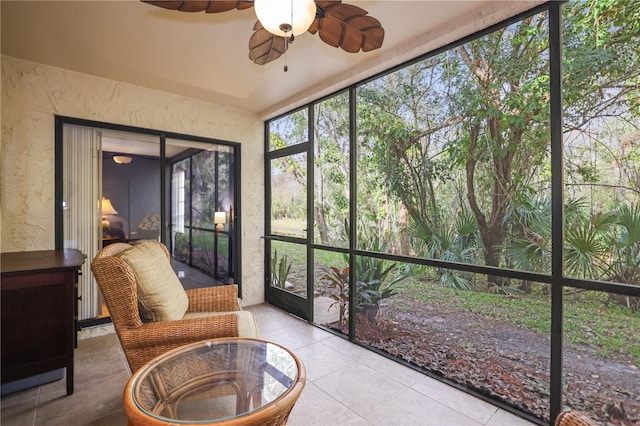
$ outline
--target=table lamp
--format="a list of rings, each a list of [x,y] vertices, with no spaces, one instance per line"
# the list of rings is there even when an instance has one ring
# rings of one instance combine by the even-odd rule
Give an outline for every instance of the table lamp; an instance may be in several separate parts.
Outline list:
[[[218,211],[214,213],[214,219],[215,229],[218,230],[222,229],[224,225],[226,222],[226,212],[222,211]]]
[[[107,234],[110,226],[110,223],[106,216],[107,215],[113,215],[118,213],[114,208],[110,200],[104,197],[103,197],[101,201],[102,226],[103,234]]]

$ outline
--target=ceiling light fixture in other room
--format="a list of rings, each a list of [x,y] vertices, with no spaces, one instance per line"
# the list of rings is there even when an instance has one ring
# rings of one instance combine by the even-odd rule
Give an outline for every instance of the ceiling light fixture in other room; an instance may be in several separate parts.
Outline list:
[[[117,164],[128,164],[132,162],[132,158],[128,156],[121,156],[115,155],[117,156],[113,156],[113,161]]]

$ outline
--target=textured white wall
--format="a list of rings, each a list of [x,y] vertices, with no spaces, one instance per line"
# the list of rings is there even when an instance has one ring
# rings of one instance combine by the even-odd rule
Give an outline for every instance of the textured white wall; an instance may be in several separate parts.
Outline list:
[[[210,103],[30,62],[3,55],[1,59],[1,119],[2,135],[0,147],[1,160],[0,179],[0,252],[45,250],[54,248],[54,114],[78,118],[227,140],[241,143],[242,241],[242,263],[243,305],[259,304],[264,300],[263,279],[263,244],[260,238],[264,231],[263,124],[255,114]]]

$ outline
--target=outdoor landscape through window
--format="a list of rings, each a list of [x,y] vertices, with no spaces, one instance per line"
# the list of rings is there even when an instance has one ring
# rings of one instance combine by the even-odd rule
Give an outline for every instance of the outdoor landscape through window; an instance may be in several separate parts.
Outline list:
[[[552,282],[562,275],[564,320],[563,405],[585,411],[601,422],[630,425],[640,422],[640,297],[620,295],[617,285],[640,287],[640,2],[570,1],[563,6],[562,46],[563,158],[561,171],[552,164],[549,10],[542,11],[361,84],[350,93],[346,91],[313,104],[313,123],[299,111],[278,120],[289,125],[270,127],[270,138],[276,141],[301,141],[306,128],[313,128],[312,164],[290,157],[272,177],[271,193],[289,196],[273,199],[272,220],[279,220],[280,211],[288,209],[287,227],[307,230],[307,221],[312,220],[313,266],[305,270],[306,251],[294,244],[277,244],[278,258],[300,271],[313,270],[314,297],[327,303],[316,303],[315,321],[346,336],[355,328],[355,340],[514,407],[541,420],[549,421]],[[564,184],[563,243],[564,274],[552,275],[552,257],[554,176],[562,173]],[[313,193],[291,190],[303,181],[307,185],[307,168],[312,171]],[[291,199],[292,193],[312,197],[313,212],[302,209],[305,198]],[[594,284],[581,287],[574,278]]]

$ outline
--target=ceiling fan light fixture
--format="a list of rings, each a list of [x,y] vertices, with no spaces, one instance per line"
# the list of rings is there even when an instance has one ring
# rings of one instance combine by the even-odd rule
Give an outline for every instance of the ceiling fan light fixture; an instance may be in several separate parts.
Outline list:
[[[274,35],[284,37],[297,36],[307,31],[313,22],[316,16],[316,5],[314,0],[255,0],[254,5],[255,11],[259,21],[265,29]]]

